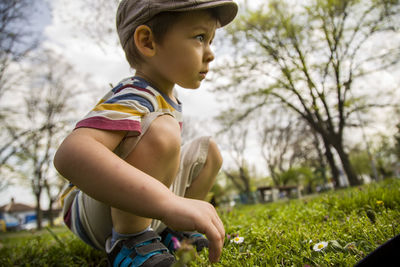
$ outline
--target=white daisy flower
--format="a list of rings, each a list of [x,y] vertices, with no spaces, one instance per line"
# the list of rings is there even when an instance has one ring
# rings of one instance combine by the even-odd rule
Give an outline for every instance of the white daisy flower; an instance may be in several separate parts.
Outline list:
[[[233,243],[239,244],[243,242],[244,241],[244,237],[236,236],[236,237],[230,240],[230,242],[235,242]]]
[[[323,242],[318,243],[313,246],[313,250],[316,251],[320,251],[324,249],[328,246],[328,242],[327,242],[321,241]]]

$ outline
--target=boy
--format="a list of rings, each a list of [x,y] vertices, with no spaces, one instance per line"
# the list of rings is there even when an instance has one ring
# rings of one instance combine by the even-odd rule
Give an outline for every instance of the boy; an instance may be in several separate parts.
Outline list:
[[[207,73],[209,64],[214,58],[210,46],[217,28],[226,25],[237,15],[237,5],[231,0],[183,0],[179,1],[157,0],[122,0],[117,11],[117,31],[128,62],[136,71],[135,76],[122,81],[105,96],[87,116],[77,123],[75,130],[66,138],[57,151],[54,161],[56,169],[72,183],[63,195],[64,221],[70,229],[89,245],[106,250],[110,266],[170,266],[174,261],[172,239],[189,238],[199,249],[209,246],[209,259],[213,262],[219,261],[224,239],[224,227],[214,208],[203,200],[213,183],[222,163],[222,159],[216,144],[208,137],[199,138],[181,148],[180,143],[181,117],[181,104],[174,94],[174,84],[193,89],[198,88]],[[196,232],[181,232],[177,231],[197,231],[205,234],[208,240]]]

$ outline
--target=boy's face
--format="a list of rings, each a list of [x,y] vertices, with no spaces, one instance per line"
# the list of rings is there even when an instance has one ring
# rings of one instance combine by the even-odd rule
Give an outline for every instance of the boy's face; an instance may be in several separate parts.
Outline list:
[[[194,11],[182,14],[178,21],[171,27],[164,37],[161,43],[156,44],[156,54],[153,59],[152,79],[158,79],[154,81],[160,88],[172,88],[175,83],[185,88],[198,88],[205,77],[209,69],[209,63],[214,59],[214,55],[211,50],[210,45],[214,37],[219,22],[207,11]]]

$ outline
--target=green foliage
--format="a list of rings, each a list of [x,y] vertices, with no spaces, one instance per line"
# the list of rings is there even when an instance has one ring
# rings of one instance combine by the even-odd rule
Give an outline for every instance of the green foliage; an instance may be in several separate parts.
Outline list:
[[[355,171],[358,175],[367,174],[372,174],[371,165],[371,161],[369,156],[367,152],[365,151],[355,151],[350,154],[350,160]]]
[[[228,211],[220,210],[220,214],[225,226],[227,237],[224,245],[222,257],[219,263],[213,266],[352,266],[383,243],[400,233],[400,179],[387,179],[382,182],[323,194],[298,200],[293,200],[262,205],[253,205],[241,206]],[[59,228],[37,234],[25,233],[25,237],[15,237],[0,235],[1,246],[0,253],[0,266],[107,266],[106,259],[104,253],[92,249],[76,238],[65,228]],[[207,252],[203,251],[188,266],[209,266]],[[315,251],[313,247],[321,242],[326,242],[326,246],[320,251]],[[230,242],[238,235],[244,238],[242,243]]]
[[[283,172],[279,174],[279,179],[283,185],[289,185],[289,184],[293,185],[297,185],[303,183],[307,183],[313,179],[313,174],[310,168],[304,167],[293,167],[288,170]]]
[[[396,135],[393,136],[391,135],[378,134],[373,140],[371,152],[373,156],[374,162],[379,176],[384,177],[390,177],[395,175],[396,170],[396,166],[398,163],[400,158],[399,156],[400,151],[396,152],[397,147],[396,146]],[[369,160],[370,164],[371,166],[371,160]]]

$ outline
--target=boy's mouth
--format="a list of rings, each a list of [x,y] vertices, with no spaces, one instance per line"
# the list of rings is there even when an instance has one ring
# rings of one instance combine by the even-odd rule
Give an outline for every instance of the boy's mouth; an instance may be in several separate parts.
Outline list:
[[[203,76],[201,77],[205,78],[206,74],[207,76],[208,70],[204,70],[206,71],[201,71],[199,72],[200,76]]]
[[[207,71],[203,71],[205,72],[201,72],[199,73],[201,78],[204,79],[206,77],[207,73]]]

